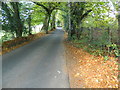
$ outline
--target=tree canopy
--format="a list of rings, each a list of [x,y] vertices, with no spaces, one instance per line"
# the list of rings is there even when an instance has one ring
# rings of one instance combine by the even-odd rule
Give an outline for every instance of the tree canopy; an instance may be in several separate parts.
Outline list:
[[[32,34],[34,27],[39,26],[40,30],[45,32],[48,33],[48,30],[54,28],[58,26],[61,26],[68,32],[69,36],[69,40],[71,40],[76,37],[79,41],[80,40],[84,37],[90,38],[89,39],[88,41],[100,39],[101,45],[106,44],[108,43],[102,43],[102,39],[105,38],[105,41],[109,40],[110,43],[115,43],[119,42],[117,40],[118,35],[116,35],[119,31],[118,29],[119,25],[117,20],[119,20],[119,16],[117,15],[117,11],[119,7],[117,3],[119,2],[117,2],[111,3],[113,2],[24,2],[20,1],[22,2],[2,2],[2,18],[0,19],[2,22],[2,30],[4,30],[4,31],[12,34],[14,38],[15,37],[20,37]],[[100,34],[97,36],[95,35]]]

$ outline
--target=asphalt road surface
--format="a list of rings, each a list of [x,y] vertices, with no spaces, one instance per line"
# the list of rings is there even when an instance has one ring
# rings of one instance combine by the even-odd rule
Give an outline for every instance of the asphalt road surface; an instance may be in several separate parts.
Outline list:
[[[2,88],[69,88],[69,83],[68,76],[66,68],[66,64],[65,59],[64,52],[63,37],[64,33],[61,29],[57,29],[57,30],[50,34],[46,36],[36,40],[24,46],[14,50],[8,53],[3,55],[2,60]]]

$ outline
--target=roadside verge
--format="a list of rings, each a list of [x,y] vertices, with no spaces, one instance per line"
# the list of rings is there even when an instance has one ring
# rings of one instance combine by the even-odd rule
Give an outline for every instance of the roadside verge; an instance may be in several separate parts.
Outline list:
[[[23,46],[30,43],[32,41],[47,35],[49,35],[41,32],[40,33],[34,34],[24,37],[16,38],[12,40],[7,41],[2,43],[2,46],[0,51],[0,55],[2,55],[15,49]],[[48,32],[50,33],[54,31],[56,29],[52,29]]]
[[[75,47],[74,43],[70,43],[69,41],[65,41],[64,44],[66,49],[65,53],[66,51],[66,59],[67,67],[69,75],[70,87],[73,88],[118,88],[119,81],[118,78],[118,71],[119,73],[118,66],[118,59],[113,57],[109,57],[109,58],[106,62],[102,56],[96,56],[92,55],[80,48]]]

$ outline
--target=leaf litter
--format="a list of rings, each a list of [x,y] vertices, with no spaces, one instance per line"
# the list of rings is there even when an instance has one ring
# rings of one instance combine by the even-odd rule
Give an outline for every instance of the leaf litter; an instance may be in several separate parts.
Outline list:
[[[65,42],[66,52],[66,56],[67,62],[66,60],[70,81],[70,87],[73,88],[118,88],[118,82],[119,84],[118,77],[118,64],[116,64],[118,60],[117,58],[113,57],[109,57],[109,60],[108,60],[104,62],[104,57],[100,56],[94,56],[90,54],[82,49],[74,47],[73,45],[69,44],[69,42]]]

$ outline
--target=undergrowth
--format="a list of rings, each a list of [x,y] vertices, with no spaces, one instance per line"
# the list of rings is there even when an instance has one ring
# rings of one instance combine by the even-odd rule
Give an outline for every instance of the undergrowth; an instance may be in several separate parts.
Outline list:
[[[79,40],[75,38],[77,37],[73,36],[71,42],[75,44],[73,45],[78,48],[81,48],[86,51],[93,55],[98,56],[103,56],[105,60],[105,61],[109,59],[108,56],[112,56],[116,57],[116,58],[120,56],[120,53],[119,46],[114,43],[108,43],[108,41],[104,41],[104,39],[102,42],[98,41],[89,41],[88,38],[83,38]],[[105,43],[102,43],[103,42]]]

